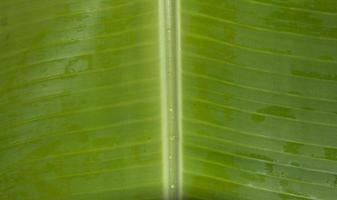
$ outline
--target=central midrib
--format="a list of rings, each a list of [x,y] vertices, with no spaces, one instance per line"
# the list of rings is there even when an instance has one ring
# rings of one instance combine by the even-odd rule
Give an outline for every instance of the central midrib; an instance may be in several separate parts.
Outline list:
[[[181,84],[180,61],[180,25],[179,0],[159,0],[159,37],[161,84],[161,107],[162,117],[163,165],[163,191],[164,199],[182,199],[182,148],[181,119]]]

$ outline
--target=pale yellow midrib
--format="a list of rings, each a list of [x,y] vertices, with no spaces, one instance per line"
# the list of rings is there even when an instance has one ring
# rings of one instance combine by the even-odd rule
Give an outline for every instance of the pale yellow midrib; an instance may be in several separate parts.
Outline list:
[[[159,38],[160,60],[161,96],[162,129],[163,175],[163,191],[164,199],[182,199],[182,151],[181,104],[181,96],[180,49],[180,16],[179,11],[180,9],[179,0],[158,0],[159,16]]]

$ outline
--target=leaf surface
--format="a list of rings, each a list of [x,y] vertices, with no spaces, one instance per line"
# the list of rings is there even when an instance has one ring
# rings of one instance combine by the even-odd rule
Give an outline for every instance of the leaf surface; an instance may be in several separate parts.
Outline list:
[[[224,0],[183,0],[181,8],[182,26],[183,122],[184,182],[186,198],[205,199],[275,199],[279,200],[290,199],[335,199],[337,195],[336,179],[337,165],[337,114],[337,84],[336,79],[337,67],[337,3],[333,1]]]
[[[158,0],[103,0],[91,1],[71,0],[47,1],[1,0],[0,8],[0,199],[54,200],[167,199],[281,200],[335,200],[337,195],[337,2],[332,0]]]

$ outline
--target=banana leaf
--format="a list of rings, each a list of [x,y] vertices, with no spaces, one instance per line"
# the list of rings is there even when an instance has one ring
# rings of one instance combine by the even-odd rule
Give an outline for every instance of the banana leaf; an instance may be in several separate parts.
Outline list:
[[[337,1],[332,0],[79,0],[0,0],[0,200],[121,200],[125,199],[286,200],[337,200]]]

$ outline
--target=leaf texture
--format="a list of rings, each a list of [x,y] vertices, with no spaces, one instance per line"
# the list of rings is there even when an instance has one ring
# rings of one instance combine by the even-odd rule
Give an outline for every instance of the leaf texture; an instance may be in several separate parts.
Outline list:
[[[335,200],[337,196],[337,1],[331,0],[134,0],[67,0],[49,1],[1,0],[0,6],[0,199],[50,200],[179,199],[182,192],[183,199],[229,200]]]
[[[121,0],[102,0],[92,1],[70,0],[46,1],[42,0],[26,1],[21,0],[9,1],[5,0],[0,2],[1,18],[0,36],[1,66],[0,74],[1,88],[0,107],[1,145],[0,162],[1,176],[0,189],[1,199],[23,199],[27,200],[50,199],[160,199],[162,195],[162,169],[160,123],[160,101],[158,55],[157,13],[157,2],[144,0],[125,1]]]
[[[181,8],[182,22],[182,58],[183,88],[184,182],[186,199],[250,199],[254,200],[317,199],[332,200],[337,197],[337,111],[337,2],[326,0],[319,1],[245,0],[183,0]]]

